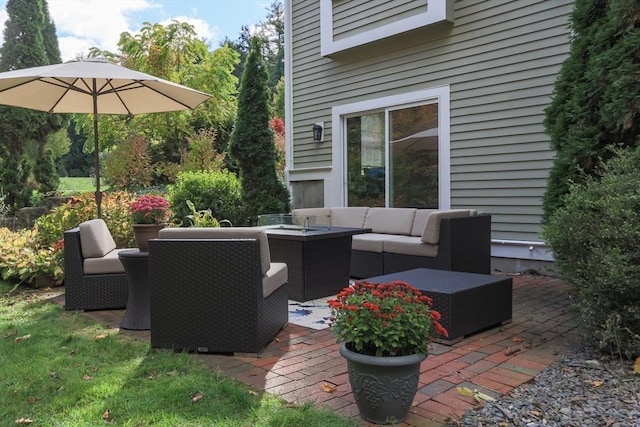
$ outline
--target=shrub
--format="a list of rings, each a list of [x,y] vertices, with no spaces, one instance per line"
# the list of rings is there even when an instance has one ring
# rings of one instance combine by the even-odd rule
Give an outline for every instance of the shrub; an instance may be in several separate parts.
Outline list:
[[[49,246],[43,246],[39,243],[37,230],[22,230],[14,232],[6,228],[0,228],[0,277],[4,280],[13,280],[30,283],[34,283],[36,278],[40,276],[50,276],[56,284],[61,284],[63,277],[63,252],[60,243]]]
[[[220,220],[228,220],[235,224],[239,224],[242,214],[240,190],[240,183],[236,176],[227,170],[206,172],[202,171],[196,172],[182,172],[178,174],[176,183],[168,187],[168,197],[174,217],[174,222],[187,226],[190,224],[187,218],[192,213],[188,205],[187,200],[192,202],[196,210],[211,210],[212,216]]]
[[[66,203],[55,208],[36,220],[35,227],[38,231],[38,241],[43,246],[52,245],[64,237],[64,231],[76,227],[82,222],[96,218],[96,205],[93,193],[82,193],[71,198]],[[129,209],[129,205],[134,199],[133,194],[124,191],[104,192],[102,202],[103,217],[118,247],[135,247],[135,241],[132,230]]]
[[[213,129],[201,129],[192,136],[187,138],[188,148],[181,151],[182,164],[181,171],[204,171],[221,170],[225,161],[225,155],[215,151],[214,144],[216,137],[216,131]]]
[[[585,177],[584,184],[572,185],[569,193],[563,198],[564,206],[555,212],[543,229],[543,236],[554,252],[557,266],[574,288],[576,295],[575,305],[582,323],[585,341],[600,348],[626,357],[633,357],[640,354],[640,241],[640,149],[614,150],[617,155],[601,167],[596,177]]]
[[[149,186],[152,182],[153,176],[153,169],[146,139],[141,135],[133,135],[115,147],[105,158],[103,165],[103,172],[105,177],[105,181],[116,188],[132,190],[141,187]]]
[[[73,197],[66,203],[55,208],[37,219],[33,229],[12,232],[5,228],[0,228],[0,277],[5,280],[15,280],[32,283],[37,276],[51,276],[55,283],[62,283],[64,276],[64,231],[76,227],[82,222],[96,217],[96,205],[93,193],[83,193]],[[118,247],[134,247],[134,238],[128,208],[134,197],[131,193],[117,191],[104,193],[102,203],[103,217]]]

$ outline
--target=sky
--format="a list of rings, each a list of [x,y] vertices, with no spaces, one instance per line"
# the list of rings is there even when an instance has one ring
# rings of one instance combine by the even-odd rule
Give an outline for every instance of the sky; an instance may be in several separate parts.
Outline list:
[[[72,59],[94,47],[113,52],[117,52],[117,43],[122,32],[136,33],[144,22],[167,24],[174,20],[191,23],[199,36],[206,38],[211,47],[215,48],[227,37],[232,40],[237,40],[243,25],[251,27],[259,22],[265,20],[271,0],[47,0],[50,14],[55,24],[63,62]],[[7,16],[6,7],[7,0],[0,0],[0,28],[4,31]],[[0,46],[4,38],[0,33]]]

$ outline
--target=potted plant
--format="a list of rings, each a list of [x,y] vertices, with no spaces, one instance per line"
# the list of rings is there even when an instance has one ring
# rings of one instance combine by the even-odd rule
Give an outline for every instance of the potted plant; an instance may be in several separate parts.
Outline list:
[[[170,216],[169,203],[164,197],[155,195],[143,195],[131,202],[129,208],[131,215],[131,220],[137,246],[142,251],[148,251],[148,240],[157,237],[158,231],[164,227]]]
[[[378,284],[359,281],[342,290],[334,299],[327,301],[332,311],[332,329],[341,345],[340,354],[347,359],[347,363],[351,387],[362,418],[371,422],[381,424],[403,421],[407,416],[417,389],[421,362],[427,357],[429,345],[437,335],[447,336],[447,330],[439,323],[440,313],[432,309],[432,299],[407,283],[400,281]]]
[[[228,220],[222,220],[218,221],[213,215],[211,209],[196,210],[194,203],[189,200],[186,200],[186,203],[189,209],[192,213],[186,217],[190,221],[191,227],[220,227],[222,226],[231,227],[232,223]]]

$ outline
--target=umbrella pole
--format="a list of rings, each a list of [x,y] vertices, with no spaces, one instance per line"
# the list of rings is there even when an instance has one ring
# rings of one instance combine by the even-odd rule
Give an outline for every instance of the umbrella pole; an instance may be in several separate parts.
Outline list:
[[[98,118],[97,115],[97,95],[95,95],[96,89],[96,83],[95,78],[93,82],[94,87],[93,106],[93,119],[94,141],[94,157],[95,161],[96,181],[96,186],[95,197],[97,208],[97,217],[102,218],[101,204],[102,198],[102,194],[100,190],[100,175],[99,152]]]

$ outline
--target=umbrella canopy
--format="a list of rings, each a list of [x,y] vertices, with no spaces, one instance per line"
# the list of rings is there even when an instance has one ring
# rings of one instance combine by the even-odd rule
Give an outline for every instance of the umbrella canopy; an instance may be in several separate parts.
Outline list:
[[[423,150],[434,151],[438,149],[438,128],[431,128],[433,129],[428,129],[397,140],[390,141],[396,152],[413,151],[425,151]]]
[[[88,113],[93,114],[95,148],[94,153],[96,166],[96,200],[99,218],[101,216],[100,168],[98,154],[99,150],[97,122],[97,114],[134,114],[175,111],[194,109],[208,99],[211,95],[147,74],[139,72],[99,59],[93,58],[76,61],[71,61],[60,64],[30,68],[0,73],[0,104],[21,107],[54,113]]]

